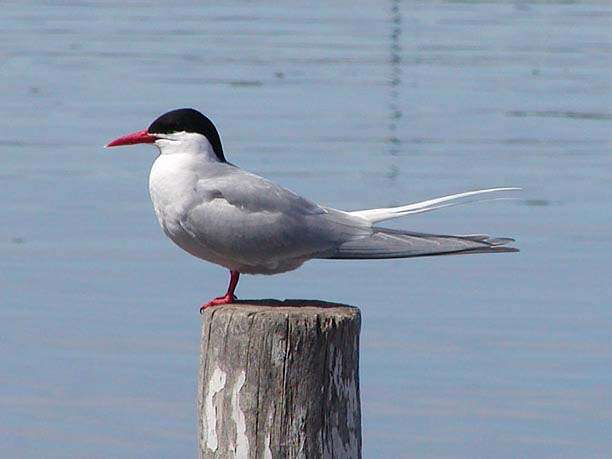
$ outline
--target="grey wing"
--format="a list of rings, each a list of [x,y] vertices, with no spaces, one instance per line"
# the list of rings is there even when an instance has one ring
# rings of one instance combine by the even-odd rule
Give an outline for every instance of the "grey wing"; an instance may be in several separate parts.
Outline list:
[[[327,210],[272,182],[239,169],[231,169],[229,173],[201,180],[196,184],[199,201],[189,209],[182,223],[185,230],[209,249],[223,255],[247,264],[268,263],[287,258],[309,257],[331,248],[333,243],[321,226],[316,223],[318,219],[326,214]]]
[[[264,178],[232,166],[229,172],[213,179],[204,179],[197,185],[207,191],[218,192],[231,204],[252,212],[276,212],[300,216],[327,213],[326,209],[311,201],[306,199],[279,185]]]
[[[374,258],[401,258],[438,255],[517,251],[503,245],[514,240],[507,238],[493,238],[483,235],[453,236],[418,233],[374,227],[364,219],[339,210],[323,207],[263,178],[233,167],[226,172],[199,181],[197,185],[198,202],[189,209],[182,226],[197,240],[209,249],[247,264],[258,263],[274,264],[278,260],[293,258],[367,259]]]
[[[486,235],[473,235],[457,236],[429,234],[373,227],[370,234],[366,236],[355,237],[338,245],[333,253],[326,258],[341,259],[405,258],[440,255],[506,252],[515,252],[519,250],[504,245],[515,240],[508,238],[492,238]]]

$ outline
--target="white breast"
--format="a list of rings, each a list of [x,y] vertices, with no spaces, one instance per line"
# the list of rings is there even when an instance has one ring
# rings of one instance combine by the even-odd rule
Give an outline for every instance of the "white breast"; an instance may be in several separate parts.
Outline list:
[[[194,197],[194,189],[197,182],[197,176],[189,165],[192,159],[189,155],[160,155],[153,164],[149,179],[149,189],[154,208],[160,224],[165,231],[173,229],[180,221],[181,217],[193,203]]]
[[[196,241],[186,232],[181,223],[185,218],[190,208],[194,206],[198,198],[195,191],[198,178],[196,162],[198,158],[187,154],[181,155],[176,154],[172,155],[160,155],[154,163],[150,173],[149,182],[150,195],[158,221],[165,234],[180,247],[195,256],[209,261],[218,262],[213,254],[208,254],[206,248]]]

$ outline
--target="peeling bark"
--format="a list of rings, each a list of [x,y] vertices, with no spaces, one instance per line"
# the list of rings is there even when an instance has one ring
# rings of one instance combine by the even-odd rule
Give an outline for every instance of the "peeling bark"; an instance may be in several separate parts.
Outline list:
[[[361,416],[358,378],[360,315],[358,308],[337,304],[305,300],[264,300],[212,307],[206,310],[203,319],[199,380],[198,384],[199,458],[216,458],[361,458]]]

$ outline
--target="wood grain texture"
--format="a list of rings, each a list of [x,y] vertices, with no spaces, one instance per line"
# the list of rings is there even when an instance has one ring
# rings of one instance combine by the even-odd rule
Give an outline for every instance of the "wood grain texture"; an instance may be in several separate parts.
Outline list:
[[[357,308],[338,304],[301,300],[265,300],[208,308],[203,316],[200,370],[198,384],[199,458],[361,458],[361,417],[359,387],[359,346],[360,314]]]

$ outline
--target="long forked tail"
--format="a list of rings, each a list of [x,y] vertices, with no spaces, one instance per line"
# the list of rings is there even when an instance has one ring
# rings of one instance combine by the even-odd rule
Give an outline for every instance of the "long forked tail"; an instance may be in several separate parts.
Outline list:
[[[517,248],[507,247],[503,245],[515,241],[510,238],[492,238],[486,235],[474,235],[454,236],[429,234],[374,227],[371,235],[357,237],[341,244],[326,258],[339,259],[364,259],[403,258],[442,255],[451,255],[485,253],[518,252]]]
[[[493,193],[520,190],[520,188],[509,187],[495,188],[478,190],[465,192],[437,198],[415,203],[397,207],[371,209],[349,212],[350,215],[362,218],[373,224],[382,221],[400,217],[407,215],[426,212],[442,208],[474,202],[499,199],[504,198],[467,199],[476,196]]]

